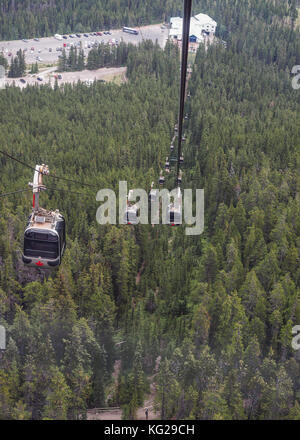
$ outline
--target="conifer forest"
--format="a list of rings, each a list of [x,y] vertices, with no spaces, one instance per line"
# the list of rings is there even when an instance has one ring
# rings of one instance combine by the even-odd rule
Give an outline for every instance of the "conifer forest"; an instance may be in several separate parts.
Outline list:
[[[99,189],[110,188],[118,195],[119,181],[127,181],[128,188],[143,188],[149,193],[152,181],[157,189],[159,174],[170,151],[170,145],[178,118],[181,49],[169,40],[164,48],[147,39],[137,46],[122,44],[112,53],[104,46],[92,50],[85,61],[80,51],[60,59],[60,71],[94,69],[106,66],[127,66],[126,81],[120,83],[94,81],[89,87],[83,83],[27,86],[23,88],[13,85],[0,89],[0,149],[19,161],[0,153],[0,325],[6,329],[6,350],[0,350],[0,420],[84,420],[92,408],[119,407],[124,420],[135,420],[152,392],[155,418],[168,420],[300,420],[300,352],[292,344],[295,326],[300,325],[300,87],[296,88],[292,67],[300,65],[300,3],[296,0],[194,0],[192,13],[206,13],[217,22],[216,39],[224,44],[199,45],[197,52],[189,57],[192,68],[188,83],[184,125],[186,140],[183,145],[182,188],[205,189],[204,233],[194,236],[185,235],[185,226],[154,225],[99,225],[95,215],[101,203],[95,199]],[[55,33],[80,32],[169,22],[170,17],[183,16],[183,0],[132,0],[0,0],[0,40],[9,40],[49,36]],[[28,186],[35,172],[22,164],[47,164],[51,173],[42,180],[48,189],[40,193],[40,203],[45,209],[60,210],[66,221],[66,248],[59,267],[50,271],[28,267],[22,261],[24,232],[32,207],[32,190]],[[26,69],[21,51],[10,66],[1,54],[0,61],[10,76],[21,76]],[[166,186],[172,190],[175,184],[170,173]],[[65,179],[50,179],[51,174]]]

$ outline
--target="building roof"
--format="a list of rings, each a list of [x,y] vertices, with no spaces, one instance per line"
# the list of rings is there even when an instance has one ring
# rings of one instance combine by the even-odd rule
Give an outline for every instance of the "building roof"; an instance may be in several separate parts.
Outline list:
[[[195,36],[199,40],[203,40],[202,30],[204,26],[208,25],[216,27],[217,24],[212,18],[205,14],[200,13],[190,19],[190,36]],[[182,38],[183,19],[179,17],[171,17],[170,22],[171,28],[170,26],[169,36],[173,37],[176,36],[180,39]]]
[[[195,17],[192,17],[190,23],[190,36],[193,35],[197,38],[201,40],[203,40],[202,29],[202,27],[200,27]]]
[[[178,17],[171,17],[170,21],[172,29],[173,28],[177,28],[182,27],[182,18]]]
[[[215,26],[217,26],[217,23],[210,17],[206,14],[200,13],[193,17],[194,18],[195,18],[200,25],[204,25],[209,24]]]

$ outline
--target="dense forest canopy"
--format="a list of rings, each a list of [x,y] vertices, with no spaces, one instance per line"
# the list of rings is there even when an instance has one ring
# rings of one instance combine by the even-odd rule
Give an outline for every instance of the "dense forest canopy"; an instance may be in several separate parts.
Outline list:
[[[185,109],[191,116],[186,124],[187,141],[184,147],[185,158],[183,188],[205,188],[205,233],[195,238],[185,236],[183,228],[140,226],[99,226],[96,221],[96,191],[62,182],[44,181],[67,191],[62,194],[50,189],[40,197],[44,207],[61,209],[67,220],[67,248],[61,267],[49,277],[23,267],[21,260],[22,236],[31,205],[31,196],[26,194],[0,199],[0,323],[7,327],[8,345],[0,360],[0,419],[73,419],[85,415],[85,409],[105,405],[122,405],[124,418],[134,418],[149,390],[148,378],[161,358],[156,378],[156,403],[162,418],[195,419],[300,419],[300,355],[291,347],[292,327],[300,324],[300,118],[300,93],[291,86],[291,67],[300,63],[300,35],[295,23],[296,1],[215,0],[195,2],[196,12],[209,12],[219,23],[220,32],[229,44],[198,49],[189,86],[191,96]],[[119,180],[127,180],[129,186],[149,188],[169,152],[170,141],[177,115],[179,88],[179,52],[171,43],[163,50],[148,40],[129,53],[126,61],[128,81],[122,85],[95,83],[89,88],[83,84],[18,88],[10,87],[0,91],[0,147],[29,164],[48,163],[51,172],[105,188],[118,189]],[[0,155],[0,193],[24,188],[32,177],[30,171]],[[181,2],[168,1],[166,6],[153,2],[133,2],[137,19],[148,10],[151,19],[161,19],[162,14],[180,14]],[[112,386],[112,372],[115,360],[122,360],[117,389]],[[15,13],[27,27],[30,8]],[[109,2],[120,16],[121,1]],[[72,9],[89,3],[71,1]],[[91,15],[87,8],[81,18]]]
[[[58,33],[84,32],[128,26],[139,26],[146,25],[156,22],[168,21],[171,16],[182,16],[182,0],[168,0],[164,2],[157,0],[146,1],[142,0],[24,0],[20,1],[10,0],[0,0],[0,39],[15,39],[48,36]],[[253,14],[268,24],[274,21],[283,20],[294,22],[297,17],[297,9],[300,0],[265,0],[261,1],[255,0],[193,0],[193,13],[204,12],[210,14],[221,24],[219,28],[221,32],[227,29],[231,32],[242,23],[231,18],[232,5],[238,13],[243,11],[243,23],[245,24]]]

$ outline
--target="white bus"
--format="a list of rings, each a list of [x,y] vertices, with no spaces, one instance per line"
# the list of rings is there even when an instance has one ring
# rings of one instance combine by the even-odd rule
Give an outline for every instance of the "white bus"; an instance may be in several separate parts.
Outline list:
[[[138,35],[138,31],[134,29],[127,27],[123,27],[123,32],[132,33],[130,34]]]
[[[55,34],[55,38],[58,40],[62,40],[64,38],[59,34]]]

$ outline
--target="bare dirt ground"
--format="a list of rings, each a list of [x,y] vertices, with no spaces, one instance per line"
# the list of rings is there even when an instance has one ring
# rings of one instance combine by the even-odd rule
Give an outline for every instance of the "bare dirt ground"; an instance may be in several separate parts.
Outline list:
[[[118,68],[104,68],[92,71],[88,70],[85,70],[81,72],[64,72],[62,75],[62,80],[59,80],[59,83],[69,83],[76,82],[79,80],[83,82],[88,81],[100,80],[101,79],[106,81],[111,80],[115,77],[121,75],[125,76],[126,72],[126,67],[120,67]]]
[[[148,420],[160,420],[160,413],[155,411],[154,402],[157,390],[156,385],[155,378],[159,369],[160,357],[158,357],[156,361],[155,372],[152,376],[148,378],[150,382],[150,394],[146,398],[143,407],[138,408],[136,415],[136,420],[146,420],[145,410],[148,409]],[[122,410],[116,407],[114,408],[92,409],[87,410],[87,420],[122,420]],[[117,386],[117,382],[121,364],[121,360],[116,360],[114,367],[113,378],[115,387]],[[108,398],[111,396],[109,394]]]
[[[58,84],[71,83],[77,83],[77,81],[86,82],[92,82],[96,80],[103,80],[106,82],[112,81],[117,83],[126,82],[126,67],[120,67],[118,68],[103,68],[96,70],[86,70],[79,72],[63,72],[61,75],[62,79],[58,80]],[[56,67],[52,67],[35,75],[30,75],[22,77],[27,83],[23,83],[19,80],[21,79],[5,78],[5,84],[10,85],[14,84],[22,89],[28,85],[40,84],[38,85],[49,84],[53,87],[55,83]],[[41,77],[44,80],[40,81],[36,78]]]
[[[87,420],[121,420],[122,418],[122,411],[119,409],[111,409],[109,410],[102,411],[88,410],[87,413]]]
[[[158,420],[161,414],[156,412],[154,406],[154,402],[156,391],[156,387],[155,383],[150,383],[150,393],[145,400],[143,407],[138,408],[136,415],[136,420],[146,420],[145,410],[148,409],[148,420]],[[88,420],[122,420],[122,410],[119,408],[112,408],[110,409],[101,410],[92,409],[88,410],[87,415]]]
[[[150,383],[150,393],[145,400],[144,405],[143,407],[138,408],[137,413],[137,420],[146,420],[145,410],[148,409],[148,420],[156,420],[160,419],[160,413],[155,411],[154,404],[154,403],[156,392],[155,374],[154,376],[149,377]]]
[[[120,408],[114,407],[116,408],[107,408],[102,410],[100,409],[89,409],[87,412],[87,420],[121,420],[122,418],[122,411]],[[118,378],[121,366],[121,362],[120,360],[116,360],[114,366],[114,370],[113,375],[112,373],[114,383],[112,391],[107,397],[107,401],[112,395],[113,390],[117,387]]]

